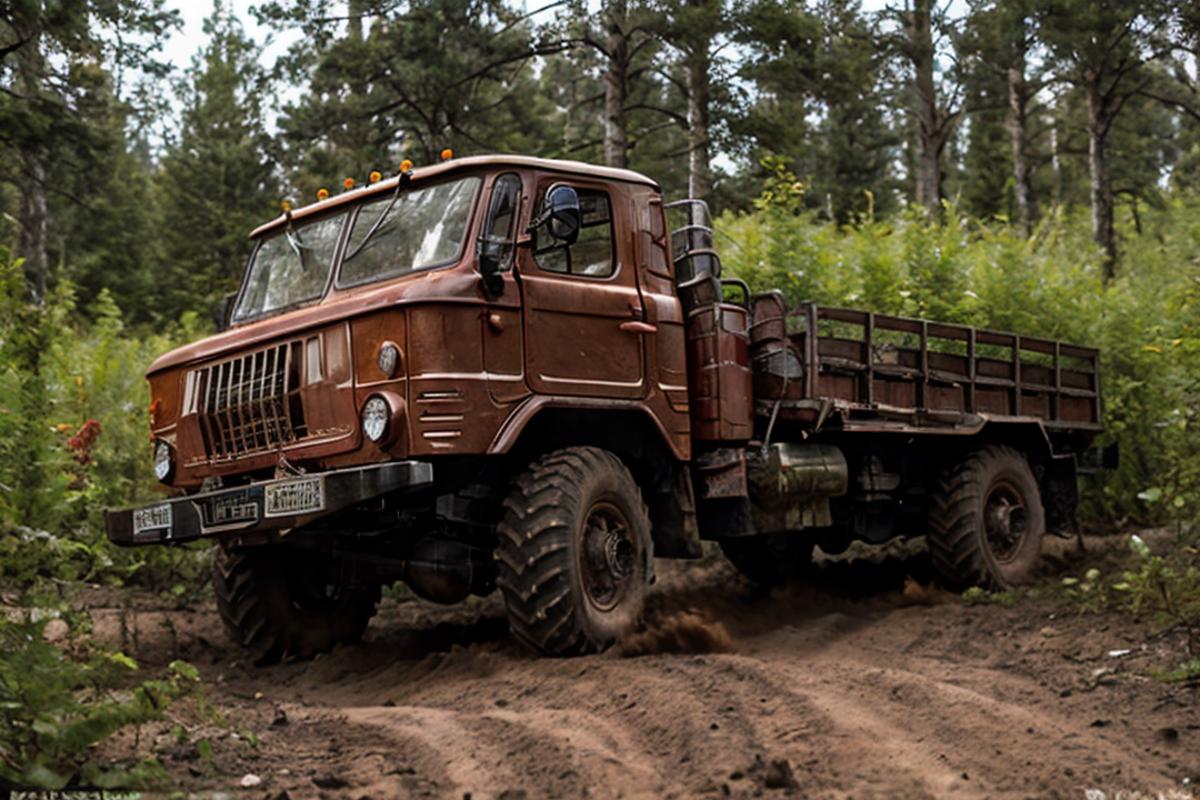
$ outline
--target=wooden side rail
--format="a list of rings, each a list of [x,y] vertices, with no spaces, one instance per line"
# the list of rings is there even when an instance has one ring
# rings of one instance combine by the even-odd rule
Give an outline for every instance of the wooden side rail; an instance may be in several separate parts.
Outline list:
[[[807,303],[785,311],[783,321],[792,352],[803,365],[803,397],[830,398],[873,409],[902,409],[1035,417],[1054,427],[1098,427],[1100,423],[1099,350],[1042,338],[952,324]],[[774,295],[764,304],[755,303],[755,328],[766,331],[771,319],[758,319],[782,311],[781,299]]]

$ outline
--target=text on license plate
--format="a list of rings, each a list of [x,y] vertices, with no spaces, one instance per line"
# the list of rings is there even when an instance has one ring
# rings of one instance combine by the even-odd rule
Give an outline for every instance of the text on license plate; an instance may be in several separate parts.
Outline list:
[[[144,531],[168,529],[172,526],[172,509],[170,504],[162,504],[134,510],[133,515],[133,527],[135,535]]]
[[[264,487],[265,516],[269,517],[309,513],[323,510],[325,506],[324,482],[321,476],[271,483]]]

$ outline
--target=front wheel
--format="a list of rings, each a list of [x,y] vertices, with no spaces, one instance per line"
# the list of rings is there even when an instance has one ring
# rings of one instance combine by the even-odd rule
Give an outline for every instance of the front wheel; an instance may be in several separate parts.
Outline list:
[[[545,655],[564,656],[600,652],[634,629],[641,615],[652,564],[650,521],[637,486],[625,465],[614,454],[595,447],[575,447],[552,452],[536,460],[517,479],[504,505],[496,553],[498,568],[497,586],[502,590],[513,635],[534,650]]]
[[[933,565],[943,580],[957,590],[977,586],[998,589],[1029,583],[1035,578],[1045,527],[1044,511],[1037,482],[1025,457],[1011,447],[989,446],[974,452],[944,473],[930,499],[928,543]]]
[[[213,567],[212,579],[219,614],[230,637],[246,650],[255,664],[264,665],[290,658],[307,659],[332,649],[335,645],[360,639],[374,613],[380,596],[380,586],[372,577],[313,551],[282,545],[263,545],[239,549],[219,548]]]

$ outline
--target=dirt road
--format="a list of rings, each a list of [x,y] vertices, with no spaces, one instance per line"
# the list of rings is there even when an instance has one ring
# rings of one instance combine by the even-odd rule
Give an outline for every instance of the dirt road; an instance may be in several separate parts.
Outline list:
[[[256,670],[237,662],[238,653],[227,645],[210,603],[182,613],[143,606],[126,617],[126,642],[145,663],[185,657],[201,668],[212,698],[236,732],[197,728],[192,737],[212,736],[213,757],[201,759],[194,744],[175,744],[164,726],[149,740],[180,787],[190,794],[278,798],[651,798],[668,797],[995,798],[1116,796],[1119,791],[1187,798],[1200,776],[1200,688],[1151,680],[1149,671],[1178,663],[1177,643],[1123,617],[1073,614],[1047,599],[1013,607],[965,605],[959,598],[918,588],[928,575],[924,559],[919,556],[826,564],[811,585],[768,596],[755,592],[719,561],[681,568],[661,563],[647,631],[616,653],[570,660],[533,660],[508,640],[498,602],[446,610],[415,601],[387,600],[363,643],[312,661]],[[99,635],[117,637],[119,611],[94,608]],[[261,780],[253,789],[239,788],[247,773]]]

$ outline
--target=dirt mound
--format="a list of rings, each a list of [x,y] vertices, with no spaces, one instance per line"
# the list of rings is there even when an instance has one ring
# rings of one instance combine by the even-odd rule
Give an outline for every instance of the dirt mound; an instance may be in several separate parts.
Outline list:
[[[147,607],[94,609],[99,631],[121,636],[149,663],[183,655],[201,667],[210,695],[236,732],[203,732],[213,742],[210,760],[174,740],[169,725],[147,737],[180,787],[190,793],[299,798],[697,797],[964,798],[1084,797],[1087,791],[1186,794],[1200,775],[1200,728],[1196,688],[1153,681],[1146,676],[1178,656],[1167,637],[1148,639],[1146,629],[1120,617],[1068,615],[1048,605],[972,606],[931,588],[920,552],[824,560],[805,584],[770,593],[752,588],[717,559],[691,565],[663,563],[647,609],[648,628],[620,645],[619,653],[575,659],[534,659],[505,634],[502,608],[497,599],[446,609],[411,600],[387,600],[363,642],[309,662],[252,670],[224,640],[210,604],[184,612]],[[256,795],[236,788],[247,772],[262,779]]]

